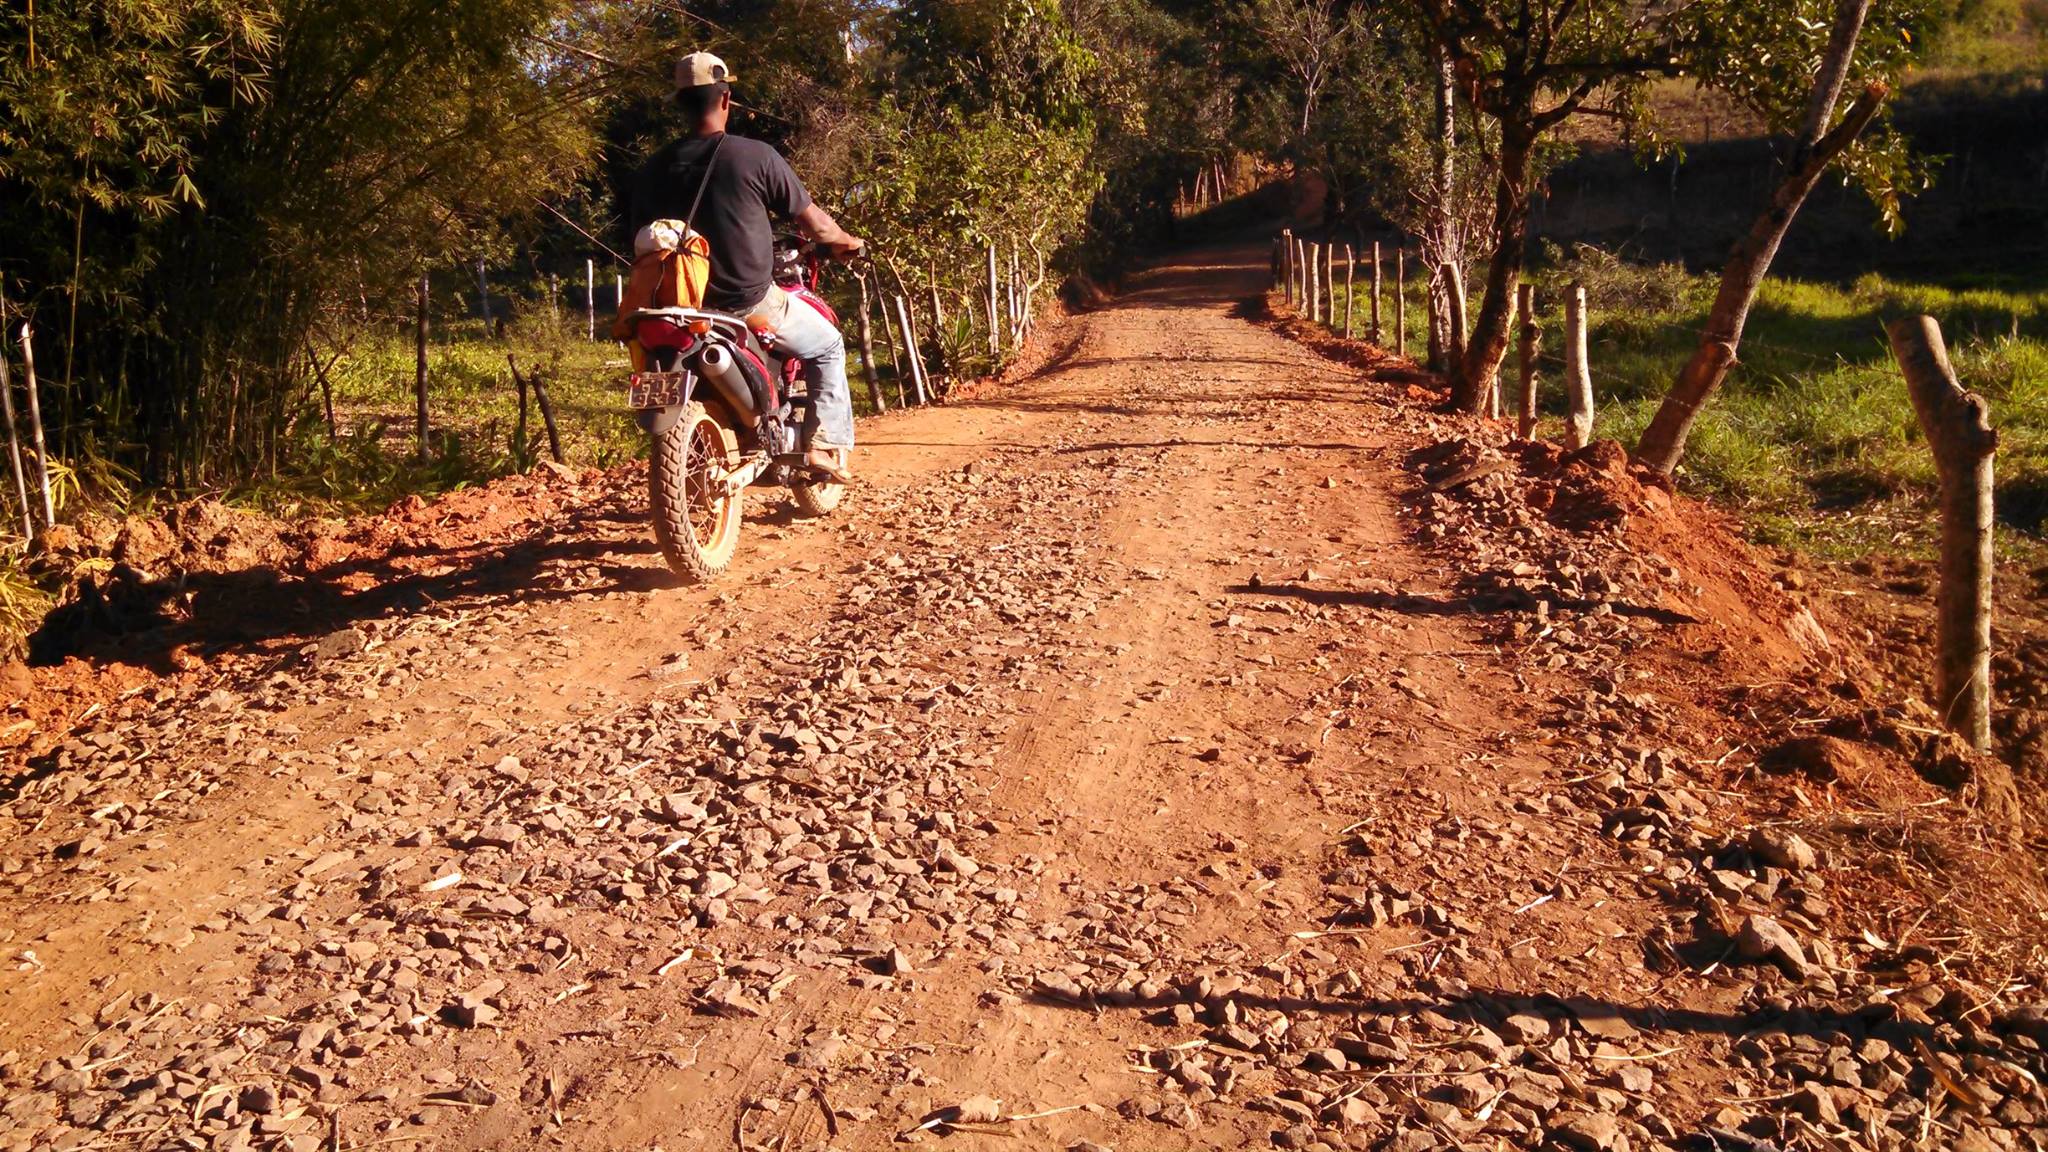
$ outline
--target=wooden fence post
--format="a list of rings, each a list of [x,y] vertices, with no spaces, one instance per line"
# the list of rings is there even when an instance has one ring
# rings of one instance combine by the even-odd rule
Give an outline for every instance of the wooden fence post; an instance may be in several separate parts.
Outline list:
[[[1395,314],[1396,340],[1396,356],[1406,358],[1406,348],[1405,247],[1396,247]]]
[[[587,323],[587,340],[594,342],[596,338],[595,285],[594,258],[586,258],[586,301]]]
[[[1002,350],[1003,338],[1003,324],[1001,318],[1001,306],[1002,288],[999,276],[997,246],[992,241],[987,248],[989,339],[989,349],[992,356],[999,356]]]
[[[486,264],[483,257],[477,257],[476,262],[476,274],[480,292],[480,314],[486,330],[486,338],[492,338],[496,332],[491,308],[490,293]]]
[[[24,364],[24,373],[32,446],[36,457],[45,527],[54,526],[54,504],[43,425],[40,416],[39,389],[33,354],[33,333],[30,325],[25,323],[21,326],[19,337]]]
[[[549,445],[550,455],[557,464],[565,463],[553,407],[545,385],[545,372],[536,368],[529,381],[537,407],[542,418]]]
[[[900,326],[904,335],[908,359],[911,367],[912,384],[919,406],[927,403],[924,368],[907,301],[902,295],[896,295],[894,301]]]
[[[1948,727],[1981,753],[1990,751],[1991,668],[1990,663],[1993,568],[1993,462],[1997,441],[1983,397],[1963,390],[1950,363],[1938,324],[1931,316],[1898,319],[1886,325],[1891,348],[1903,372],[1919,423],[1937,462],[1941,494],[1941,573],[1937,604],[1936,706]]]
[[[1353,338],[1354,288],[1356,266],[1356,258],[1353,246],[1347,243],[1345,247],[1346,269],[1344,314],[1343,327],[1343,336],[1347,341]]]
[[[1337,325],[1336,292],[1335,280],[1336,260],[1338,249],[1336,243],[1326,246],[1325,255],[1324,288],[1325,305],[1324,312],[1326,321],[1334,332]]]
[[[416,331],[415,335],[416,367],[415,379],[416,453],[421,462],[429,459],[429,421],[427,379],[428,375],[428,346],[430,286],[428,277],[423,273],[418,281],[416,293]],[[487,292],[483,309],[487,320],[489,312]],[[478,270],[481,279],[483,266],[479,259]]]
[[[0,340],[0,409],[6,421],[11,465],[22,518],[24,538],[34,537],[34,528],[11,392],[12,388],[4,340]],[[4,315],[0,315],[0,331],[4,331]]]
[[[1572,449],[1584,448],[1591,441],[1594,424],[1594,404],[1587,349],[1586,291],[1581,284],[1574,283],[1568,292],[1566,315],[1565,380],[1568,404],[1566,447]]]
[[[1462,370],[1465,317],[1464,313],[1462,277],[1455,263],[1448,263],[1447,268],[1447,305],[1450,312],[1446,353],[1447,360],[1455,369]],[[1505,402],[1505,386],[1501,373],[1497,371],[1488,387],[1487,408],[1488,418],[1497,420],[1503,418]],[[1521,304],[1518,290],[1516,304]]]
[[[1307,292],[1307,314],[1312,323],[1321,322],[1321,281],[1322,245],[1315,243],[1309,244]]]
[[[1291,305],[1294,300],[1295,260],[1294,238],[1290,229],[1283,229],[1281,235],[1284,254],[1284,292],[1287,300]]]
[[[1541,333],[1535,314],[1535,286],[1524,282],[1518,289],[1518,313],[1521,320],[1518,403],[1518,436],[1524,440],[1531,440],[1537,419],[1537,374],[1540,351]]]
[[[889,299],[886,294],[879,306],[879,311],[883,320],[884,332],[892,377],[895,383],[896,398],[899,407],[908,407],[904,387],[904,359],[900,351]]]
[[[872,333],[870,293],[864,275],[856,275],[858,289],[858,334],[864,380],[874,406],[878,413],[887,411],[887,404],[880,382],[876,363]]]
[[[1370,318],[1370,338],[1376,344],[1383,344],[1382,314],[1381,309],[1383,276],[1381,242],[1377,240],[1373,241],[1372,263]]]
[[[529,449],[529,394],[525,378],[518,371],[514,356],[507,353],[508,367],[516,387],[518,402],[515,435],[517,467],[523,472],[530,468]]]
[[[1425,280],[1425,326],[1427,350],[1425,354],[1425,365],[1432,371],[1448,374],[1443,354],[1439,313],[1440,302],[1435,275]],[[1484,413],[1483,401],[1479,412]]]

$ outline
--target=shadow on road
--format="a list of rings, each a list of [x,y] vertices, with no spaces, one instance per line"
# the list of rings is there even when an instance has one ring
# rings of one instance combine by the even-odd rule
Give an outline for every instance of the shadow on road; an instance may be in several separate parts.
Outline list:
[[[1484,592],[1460,597],[1312,587],[1294,584],[1259,584],[1230,585],[1223,590],[1233,595],[1283,597],[1326,606],[1350,605],[1422,616],[1450,616],[1533,611],[1536,602],[1533,597]],[[1551,608],[1592,613],[1604,603],[1614,614],[1669,624],[1700,624],[1700,619],[1668,609],[1614,601],[1595,601],[1580,599],[1548,599]]]

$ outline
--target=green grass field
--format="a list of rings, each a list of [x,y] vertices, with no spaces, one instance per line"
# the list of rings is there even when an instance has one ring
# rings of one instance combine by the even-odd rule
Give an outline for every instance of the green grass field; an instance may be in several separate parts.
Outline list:
[[[2048,290],[1899,284],[1871,274],[1850,285],[1770,280],[1756,303],[1741,348],[1741,363],[1695,428],[1682,471],[1683,486],[1741,511],[1762,540],[1839,556],[1895,547],[1924,553],[1933,539],[1928,500],[1936,485],[1933,466],[1881,327],[1886,319],[1923,312],[1939,319],[1963,384],[1987,397],[2001,439],[1997,463],[1999,516],[2010,547],[2039,555],[2048,503]],[[1688,274],[1674,265],[1634,266],[1586,249],[1571,257],[1554,251],[1536,275],[1543,332],[1540,436],[1562,434],[1563,290],[1575,280],[1587,286],[1589,301],[1589,356],[1598,408],[1596,434],[1633,444],[1695,344],[1715,289],[1714,277]],[[1409,352],[1419,358],[1427,347],[1424,287],[1411,281],[1407,313]],[[1362,287],[1354,321],[1362,335],[1367,305]]]
[[[360,334],[329,370],[336,418],[335,435],[330,435],[323,416],[300,421],[298,467],[291,473],[234,494],[236,499],[279,513],[338,513],[381,508],[406,495],[442,492],[527,470],[549,457],[546,434],[537,405],[529,408],[524,445],[519,438],[519,399],[507,359],[513,357],[523,377],[541,373],[555,411],[565,462],[576,467],[604,467],[646,456],[647,439],[623,403],[630,368],[625,348],[606,339],[588,340],[581,322],[557,324],[544,314],[512,329],[503,339],[488,338],[481,322],[463,321],[435,327],[428,343],[430,458],[421,462],[416,451],[414,403],[415,349],[409,333]],[[869,409],[857,351],[849,349],[856,411]]]

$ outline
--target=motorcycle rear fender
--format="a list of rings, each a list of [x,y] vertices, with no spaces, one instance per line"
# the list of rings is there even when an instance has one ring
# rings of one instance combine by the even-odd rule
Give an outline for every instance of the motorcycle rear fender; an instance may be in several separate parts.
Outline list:
[[[657,409],[643,409],[635,412],[636,419],[642,429],[656,438],[663,435],[680,421],[684,409],[681,404]]]

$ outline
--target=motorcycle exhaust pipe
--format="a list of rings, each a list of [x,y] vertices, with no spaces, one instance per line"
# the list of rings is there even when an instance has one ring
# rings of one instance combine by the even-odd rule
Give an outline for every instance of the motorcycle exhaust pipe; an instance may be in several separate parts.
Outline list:
[[[718,344],[709,344],[698,354],[699,373],[712,383],[726,400],[745,417],[750,420],[757,416],[757,408],[751,386],[730,351]]]

